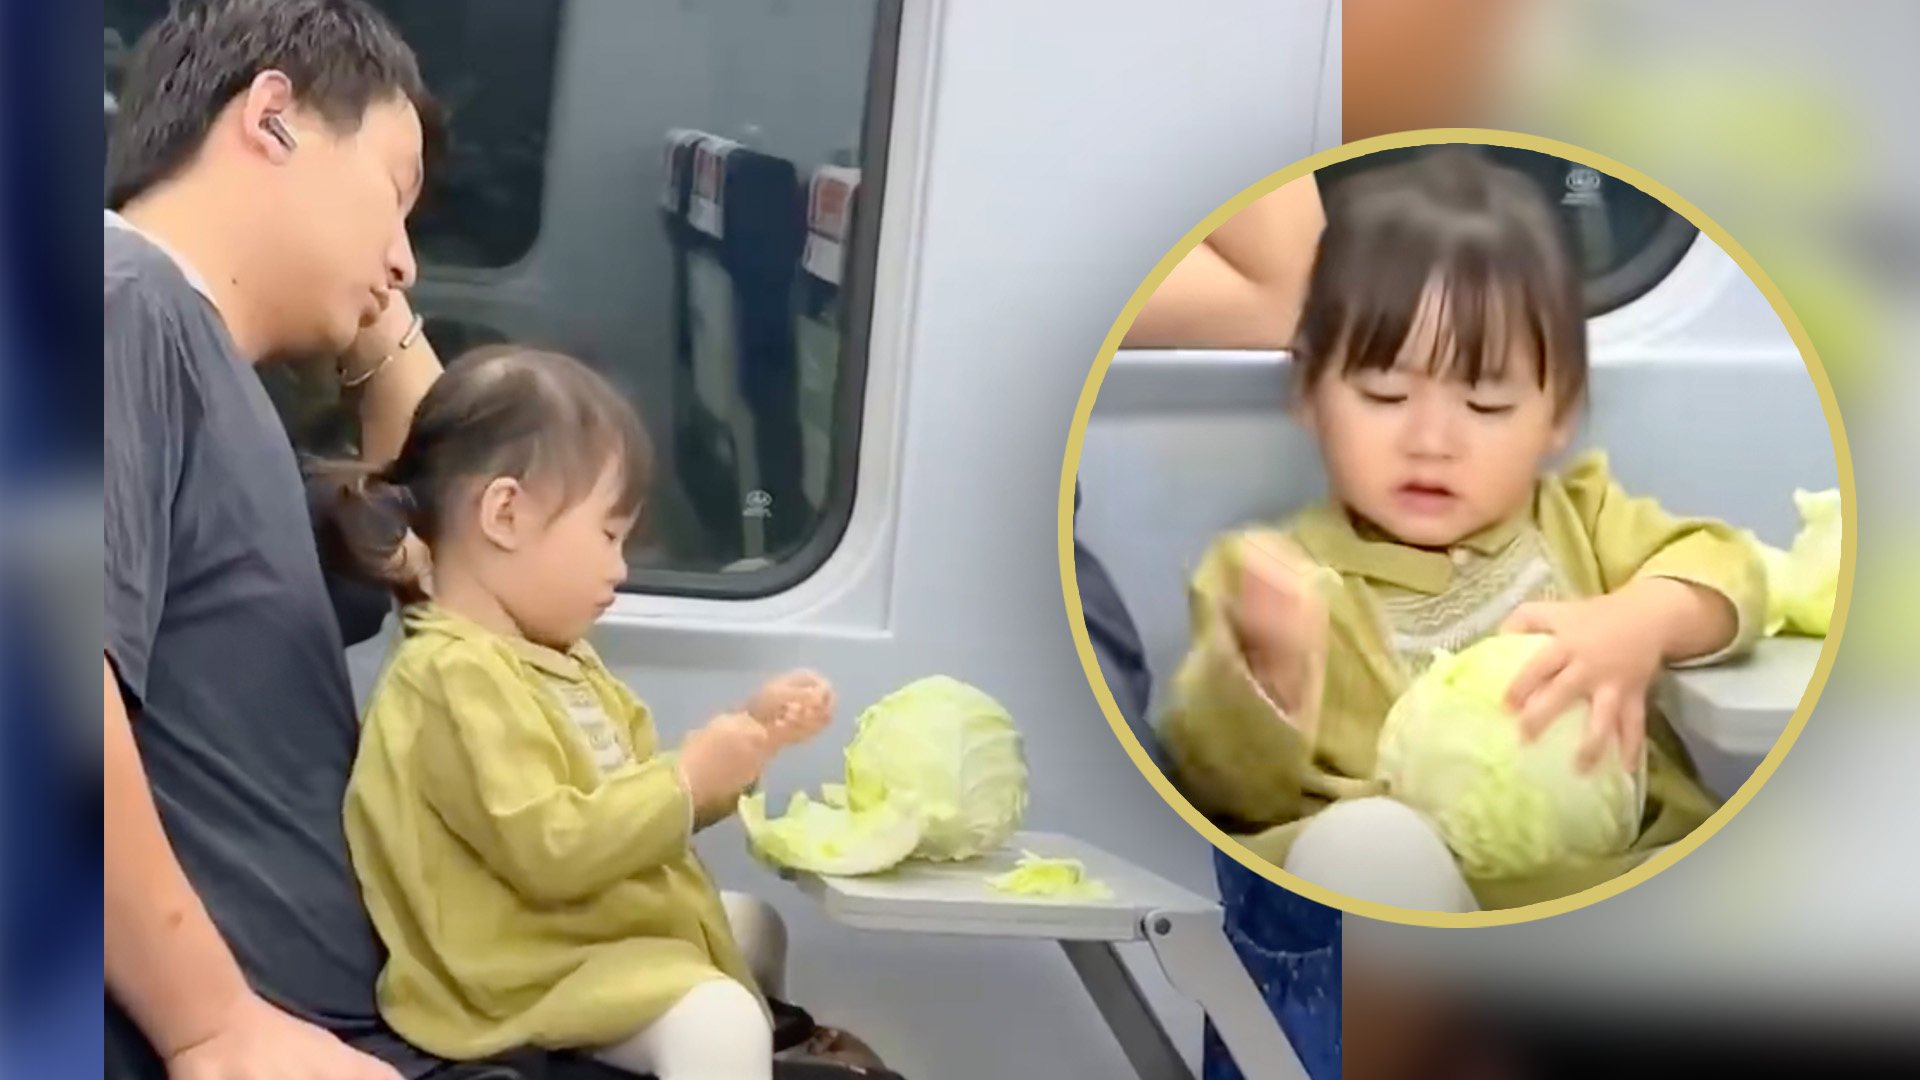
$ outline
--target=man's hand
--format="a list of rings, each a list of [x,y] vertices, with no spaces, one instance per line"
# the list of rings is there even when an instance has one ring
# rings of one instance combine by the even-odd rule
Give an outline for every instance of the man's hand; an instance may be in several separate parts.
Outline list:
[[[281,1011],[249,992],[238,998],[221,1027],[207,1039],[174,1053],[166,1062],[168,1080],[401,1080],[400,1074],[390,1066],[352,1048],[324,1030]]]
[[[431,550],[410,527],[403,535],[400,543],[389,560],[383,577],[401,596],[404,603],[430,599],[434,591],[433,585]]]
[[[810,671],[794,671],[772,678],[756,693],[748,705],[748,712],[765,727],[776,750],[811,739],[827,727],[831,720],[835,701],[831,685],[822,677]]]
[[[414,312],[404,292],[393,290],[379,315],[359,335],[339,362],[342,380],[358,384],[362,459],[377,466],[392,461],[401,451],[418,404],[442,372],[442,366],[424,332],[404,349],[398,346],[412,325]]]
[[[414,312],[405,294],[397,289],[388,294],[386,304],[370,323],[365,324],[340,362],[341,376],[350,381],[355,380],[396,352],[402,339],[411,328]]]

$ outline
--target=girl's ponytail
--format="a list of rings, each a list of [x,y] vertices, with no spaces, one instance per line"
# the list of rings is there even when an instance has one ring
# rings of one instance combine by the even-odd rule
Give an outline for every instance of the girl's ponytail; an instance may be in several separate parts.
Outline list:
[[[322,565],[335,573],[392,589],[407,598],[418,590],[418,568],[409,566],[404,544],[419,517],[416,499],[408,487],[392,479],[393,465],[373,466],[357,461],[316,461],[308,464],[309,490],[317,546]]]

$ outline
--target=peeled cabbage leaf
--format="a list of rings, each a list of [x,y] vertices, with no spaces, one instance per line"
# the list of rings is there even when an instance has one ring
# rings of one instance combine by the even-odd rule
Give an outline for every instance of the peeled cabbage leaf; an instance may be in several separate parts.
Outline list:
[[[985,692],[947,676],[932,676],[907,685],[872,705],[858,718],[856,734],[846,750],[846,802],[855,812],[888,802],[907,808],[918,817],[921,833],[914,855],[935,860],[958,860],[977,856],[1001,846],[1021,825],[1028,800],[1028,772],[1019,735],[1007,710]]]
[[[828,801],[816,802],[803,793],[795,793],[784,816],[767,818],[764,792],[742,796],[738,804],[739,816],[747,832],[750,850],[760,859],[777,867],[835,876],[857,876],[887,871],[908,857],[921,838],[917,819],[896,805],[883,801],[858,811],[831,804],[832,792],[822,793]]]
[[[988,878],[988,884],[997,891],[1018,895],[1054,899],[1098,900],[1111,898],[1111,888],[1101,881],[1087,876],[1083,862],[1077,859],[1044,857],[1026,850],[1018,860],[1013,870]]]
[[[1785,551],[1765,544],[1748,532],[1746,538],[1765,564],[1768,589],[1767,635],[1783,633],[1822,637],[1829,633],[1839,578],[1842,532],[1840,495],[1837,490],[1814,492],[1796,490],[1794,500],[1803,524],[1790,549]]]
[[[1575,764],[1590,712],[1585,701],[1559,715],[1533,743],[1523,741],[1517,716],[1503,702],[1512,681],[1550,637],[1543,635],[1502,634],[1487,638],[1454,655],[1443,650],[1390,710],[1379,737],[1376,775],[1390,795],[1418,811],[1436,827],[1469,876],[1486,879],[1522,877],[1577,859],[1607,856],[1625,851],[1637,834],[1642,808],[1642,762],[1628,770],[1613,743],[1590,773],[1581,774]]]
[[[1787,554],[1788,577],[1781,604],[1786,626],[1790,631],[1813,636],[1823,636],[1828,633],[1837,596],[1842,544],[1841,500],[1837,489],[1820,492],[1795,491],[1795,503],[1804,524]]]

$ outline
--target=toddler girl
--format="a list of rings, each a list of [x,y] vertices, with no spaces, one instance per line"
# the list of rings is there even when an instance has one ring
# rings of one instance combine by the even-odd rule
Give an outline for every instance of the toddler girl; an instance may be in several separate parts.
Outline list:
[[[424,541],[432,583],[402,611],[404,632],[372,696],[346,802],[346,834],[368,908],[390,954],[378,987],[383,1014],[403,1037],[440,1056],[469,1060],[525,1046],[587,1049],[611,1064],[671,1080],[762,1080],[772,1074],[770,1020],[719,897],[691,844],[694,832],[724,817],[777,750],[819,732],[833,708],[828,685],[804,672],[773,679],[745,705],[714,717],[672,750],[661,747],[649,709],[617,680],[583,638],[628,576],[623,548],[650,484],[648,443],[633,410],[605,380],[575,359],[498,347],[453,365],[422,400],[399,458],[371,475],[343,473],[321,543],[371,576],[413,581],[411,537]]]
[[[1175,679],[1162,733],[1175,781],[1199,808],[1277,866],[1341,893],[1400,906],[1446,912],[1521,905],[1567,895],[1611,878],[1686,835],[1715,810],[1675,732],[1647,707],[1650,685],[1664,665],[1714,662],[1749,647],[1765,617],[1763,568],[1729,527],[1677,517],[1620,489],[1597,453],[1556,474],[1543,469],[1568,444],[1585,398],[1588,366],[1580,283],[1549,205],[1526,178],[1454,147],[1349,179],[1331,203],[1294,348],[1299,416],[1319,442],[1331,498],[1282,527],[1245,530],[1216,541],[1192,581],[1192,647]],[[1583,763],[1645,761],[1646,800],[1641,832],[1628,852],[1519,879],[1467,880],[1433,827],[1407,807],[1383,797],[1373,779],[1377,736],[1389,707],[1439,649],[1455,650],[1500,630],[1546,633],[1555,639],[1514,683],[1508,702],[1529,734],[1583,698],[1592,704]]]

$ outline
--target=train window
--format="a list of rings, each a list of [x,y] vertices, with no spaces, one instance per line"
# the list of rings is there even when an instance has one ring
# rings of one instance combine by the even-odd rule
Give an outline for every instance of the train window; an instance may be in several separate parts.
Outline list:
[[[1655,198],[1624,181],[1564,159],[1524,149],[1478,146],[1473,149],[1531,178],[1558,209],[1576,259],[1584,275],[1587,314],[1591,318],[1621,308],[1647,293],[1676,267],[1698,233],[1688,221]],[[1324,168],[1317,173],[1324,192],[1330,194],[1344,180],[1363,171],[1426,152],[1426,147],[1379,152]]]
[[[529,252],[540,231],[550,122],[564,1],[560,0],[465,0],[455,7],[440,0],[375,0],[376,5],[390,16],[416,52],[427,85],[452,118],[448,141],[409,224],[422,261],[430,265],[497,268],[515,264]]]
[[[450,106],[449,143],[411,225],[423,275],[414,297],[435,348],[449,361],[477,345],[513,341],[572,353],[598,368],[635,402],[655,442],[657,486],[630,554],[634,591],[737,598],[774,594],[807,576],[835,549],[851,515],[866,367],[867,331],[901,0],[759,5],[630,4],[591,0],[376,0],[416,49],[431,91]],[[324,366],[288,368],[262,371],[298,447],[311,453],[351,453],[359,434]],[[108,116],[129,49],[170,0],[106,0]]]

